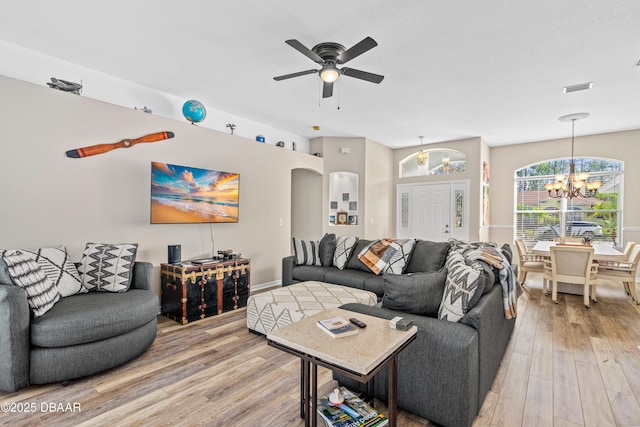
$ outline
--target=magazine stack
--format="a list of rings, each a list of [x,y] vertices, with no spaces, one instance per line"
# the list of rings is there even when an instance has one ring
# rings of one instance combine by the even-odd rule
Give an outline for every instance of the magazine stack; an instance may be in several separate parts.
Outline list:
[[[327,427],[380,427],[388,425],[388,419],[346,388],[340,386],[339,390],[344,399],[343,403],[335,404],[330,401],[328,396],[318,400],[317,405],[317,410],[324,420]]]

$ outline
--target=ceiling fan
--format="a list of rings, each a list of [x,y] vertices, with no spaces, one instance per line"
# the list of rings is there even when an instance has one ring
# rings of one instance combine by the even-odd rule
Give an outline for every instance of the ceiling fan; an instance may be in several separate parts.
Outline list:
[[[331,97],[333,93],[333,83],[342,75],[356,78],[374,83],[380,83],[384,78],[384,76],[355,69],[346,67],[338,68],[338,65],[344,64],[378,45],[371,37],[367,37],[350,48],[345,50],[344,46],[340,44],[332,42],[327,42],[318,44],[310,49],[297,40],[293,39],[284,41],[289,45],[301,53],[322,66],[321,70],[313,69],[274,77],[274,80],[278,81],[301,76],[309,74],[318,73],[323,82],[323,98]]]

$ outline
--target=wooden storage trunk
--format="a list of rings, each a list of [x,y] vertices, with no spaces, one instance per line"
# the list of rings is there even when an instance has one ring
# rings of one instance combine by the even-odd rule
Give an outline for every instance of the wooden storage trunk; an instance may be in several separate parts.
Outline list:
[[[200,265],[183,264],[185,265],[161,264],[161,288],[162,314],[183,324],[246,306],[250,291],[250,259],[239,259]]]

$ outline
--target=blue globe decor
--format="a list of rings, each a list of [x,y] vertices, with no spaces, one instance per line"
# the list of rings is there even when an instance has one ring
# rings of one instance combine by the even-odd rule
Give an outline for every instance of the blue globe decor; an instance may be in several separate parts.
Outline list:
[[[196,100],[189,100],[184,103],[182,108],[182,112],[184,116],[187,120],[193,124],[201,122],[206,116],[206,110],[203,104]]]

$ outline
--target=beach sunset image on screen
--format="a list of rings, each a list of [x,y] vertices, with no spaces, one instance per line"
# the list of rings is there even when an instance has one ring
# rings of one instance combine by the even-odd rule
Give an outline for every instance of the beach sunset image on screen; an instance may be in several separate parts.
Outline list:
[[[238,222],[239,188],[239,174],[156,162],[152,162],[151,173],[151,204],[150,215],[152,224],[199,223],[233,223]]]

